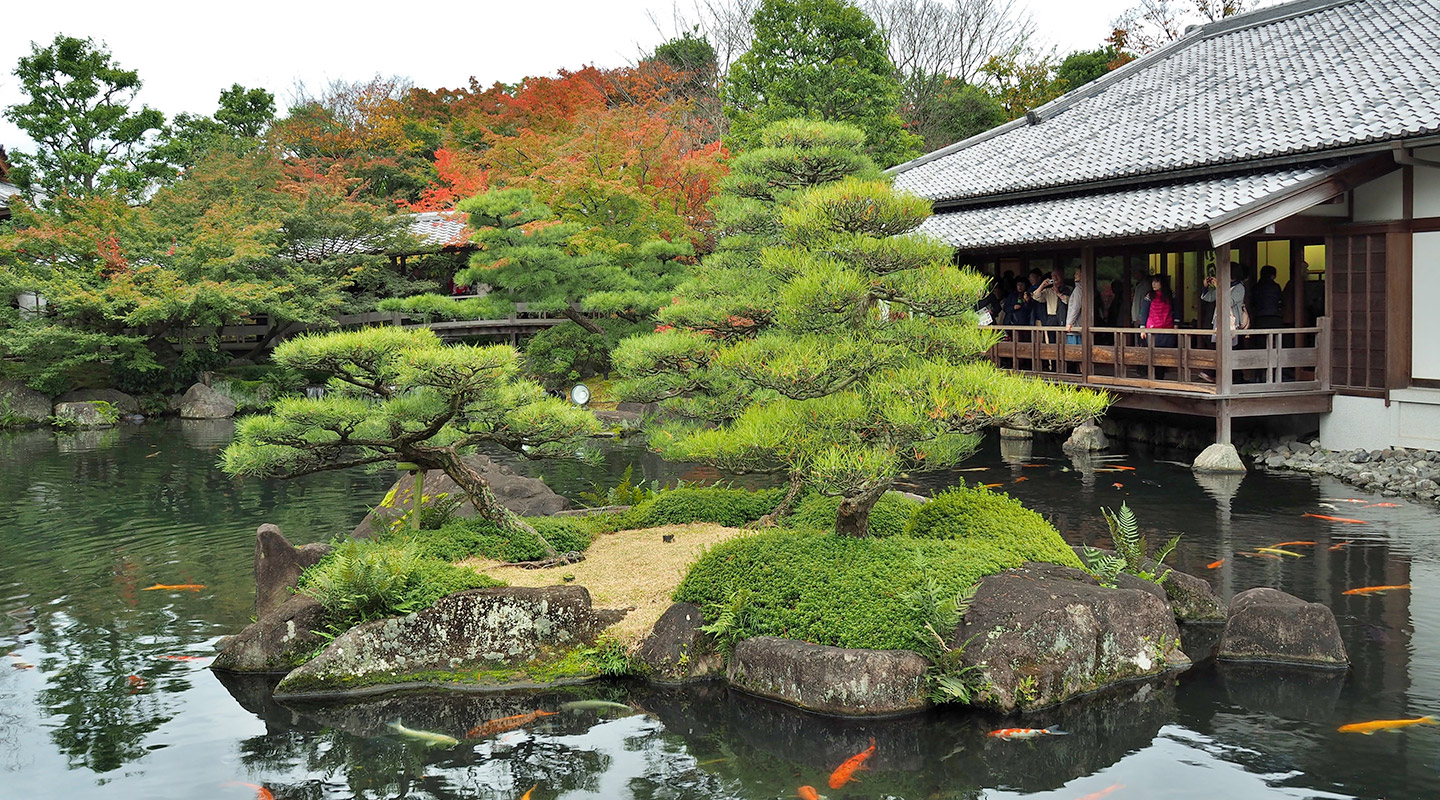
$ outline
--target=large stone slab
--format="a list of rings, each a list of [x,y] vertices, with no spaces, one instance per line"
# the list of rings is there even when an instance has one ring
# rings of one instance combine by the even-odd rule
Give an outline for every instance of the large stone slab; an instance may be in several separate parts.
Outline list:
[[[1242,592],[1233,598],[1227,623],[1220,643],[1218,657],[1223,661],[1271,662],[1317,667],[1342,669],[1348,666],[1348,656],[1333,613],[1329,608],[1319,603],[1310,603],[1278,590],[1261,587]]]
[[[713,637],[699,629],[705,624],[701,607],[692,603],[674,603],[665,611],[642,642],[638,651],[638,658],[647,670],[646,678],[656,683],[685,683],[722,677],[725,668],[723,656],[717,650]]]
[[[53,416],[58,420],[63,420],[67,424],[81,430],[90,430],[115,427],[117,415],[113,409],[106,410],[95,401],[57,402],[53,408]]]
[[[1205,448],[1195,460],[1192,465],[1192,471],[1205,473],[1245,473],[1247,469],[1236,448],[1231,444],[1214,443]]]
[[[16,381],[6,379],[0,381],[0,420],[16,426],[27,426],[43,423],[52,413],[52,402],[47,396]]]
[[[523,664],[589,644],[609,620],[593,612],[588,591],[580,586],[557,586],[541,588],[507,587],[471,590],[444,597],[432,607],[407,616],[382,619],[359,625],[336,638],[323,652],[288,676],[279,686],[280,693],[341,691],[356,687],[407,681],[418,675],[474,673]]]
[[[543,481],[514,473],[508,466],[497,464],[485,455],[466,456],[465,461],[483,476],[502,505],[521,516],[546,516],[570,508],[569,501],[549,488]],[[413,505],[413,478],[406,473],[394,484],[386,495],[387,502],[373,509],[352,532],[352,536],[359,538],[373,537],[402,517]],[[422,508],[451,498],[464,497],[464,491],[442,470],[430,470],[425,473],[422,487],[423,497]],[[454,509],[454,516],[469,518],[476,513],[473,505],[467,499]]]
[[[182,419],[223,419],[233,417],[238,409],[233,399],[202,383],[196,383],[189,388],[180,400],[179,414]]]
[[[1155,675],[1191,663],[1180,649],[1179,632],[1169,603],[1150,590],[1103,587],[1083,571],[1054,565],[1034,563],[984,578],[950,646],[962,650],[961,665],[976,668],[970,675],[979,688],[971,704],[1003,711],[1046,707],[1122,681]]]
[[[902,650],[890,651],[837,648],[772,637],[756,637],[738,642],[730,660],[727,676],[731,684],[746,691],[815,712],[857,716],[897,714],[916,711],[928,707],[926,675],[929,661],[917,653]]]
[[[234,636],[222,641],[222,647],[212,666],[217,669],[244,672],[287,672],[322,644],[324,639],[315,632],[325,629],[325,609],[316,600],[304,595],[292,595],[284,602]]]
[[[129,394],[113,389],[79,389],[67,392],[54,399],[56,403],[79,402],[92,402],[96,401],[107,402],[122,414],[137,414],[141,411],[139,401]]]
[[[265,523],[258,527],[254,552],[254,575],[256,586],[255,611],[257,619],[261,619],[288,600],[294,593],[303,570],[319,562],[332,548],[328,544],[314,543],[299,547],[292,545],[275,524]]]

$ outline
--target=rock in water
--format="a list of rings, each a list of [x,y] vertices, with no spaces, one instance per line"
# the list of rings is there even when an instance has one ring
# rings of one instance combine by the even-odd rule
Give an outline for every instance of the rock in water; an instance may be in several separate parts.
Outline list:
[[[254,555],[254,574],[256,586],[255,612],[257,619],[261,619],[288,600],[293,594],[303,570],[319,562],[332,548],[329,544],[313,543],[297,548],[286,539],[278,526],[266,522],[258,527]]]
[[[554,586],[542,588],[508,587],[471,590],[447,596],[432,607],[412,614],[364,623],[339,636],[318,656],[295,670],[277,687],[277,693],[344,691],[358,686],[403,683],[419,674],[467,674],[518,666],[590,643],[609,620],[593,612],[588,591],[581,586]]]
[[[1223,444],[1217,443],[1209,446],[1196,458],[1192,465],[1192,469],[1197,472],[1224,473],[1244,473],[1248,470],[1233,444]]]
[[[237,407],[233,400],[211,387],[201,383],[196,383],[189,388],[181,399],[180,406],[180,416],[184,419],[216,419],[229,418],[235,415]]]
[[[547,516],[569,508],[569,501],[549,488],[543,481],[514,473],[509,467],[501,465],[482,455],[465,456],[465,462],[481,474],[502,505],[521,516]],[[372,510],[352,532],[355,538],[370,538],[384,530],[378,526],[389,526],[401,518],[413,503],[412,478],[406,473],[389,490],[386,502]],[[422,489],[424,496],[422,507],[453,498],[464,498],[464,491],[442,470],[430,470],[425,473]],[[472,517],[477,512],[467,498],[454,509],[453,514],[458,517]]]
[[[325,609],[313,598],[298,594],[292,596],[234,636],[227,639],[212,666],[217,669],[245,672],[287,672],[295,666],[297,661],[315,650],[324,640],[316,632],[325,628]]]
[[[7,417],[10,423],[16,425],[33,425],[42,423],[51,415],[53,404],[47,396],[16,381],[6,379],[0,381],[0,417]]]
[[[1052,705],[1121,681],[1154,675],[1191,663],[1179,648],[1179,632],[1169,603],[1147,590],[1103,587],[1083,571],[1057,565],[1031,563],[984,578],[950,646],[963,649],[962,665],[977,668],[973,674],[981,687],[971,704],[1006,712]]]
[[[139,400],[128,394],[114,389],[80,389],[67,392],[54,399],[56,403],[77,402],[107,402],[122,414],[140,414]]]
[[[1348,666],[1348,657],[1333,612],[1323,604],[1306,602],[1292,595],[1270,588],[1254,588],[1236,595],[1232,601],[1228,619],[1220,644],[1218,658],[1227,661],[1275,662],[1326,668],[1344,668]]]
[[[82,430],[106,428],[114,427],[116,420],[113,416],[104,414],[96,401],[57,402],[54,407],[54,417],[61,420],[69,420],[71,425]]]
[[[654,683],[683,683],[720,677],[724,670],[724,659],[717,651],[713,637],[699,629],[705,623],[702,611],[698,605],[686,602],[672,604],[662,615],[640,645],[638,656],[648,669],[648,678]]]
[[[1153,583],[1122,574],[1119,584],[1122,588],[1138,588],[1153,592],[1152,587],[1162,590],[1161,594],[1171,605],[1176,621],[1183,623],[1224,623],[1227,617],[1225,607],[1215,593],[1207,580],[1170,568],[1147,558],[1140,566],[1144,570],[1157,575],[1168,570],[1168,577],[1159,588]],[[1084,546],[1073,546],[1074,552],[1083,559]],[[1114,555],[1115,551],[1096,547],[1103,554]],[[1131,577],[1139,583],[1130,583]]]
[[[1109,448],[1109,440],[1099,426],[1093,423],[1086,423],[1075,428],[1063,446],[1065,451],[1086,452],[1100,451]]]
[[[730,661],[727,676],[732,684],[746,691],[816,712],[860,716],[892,714],[920,710],[927,706],[927,660],[917,653],[906,650],[877,650],[837,648],[772,637],[755,637],[738,642]]]

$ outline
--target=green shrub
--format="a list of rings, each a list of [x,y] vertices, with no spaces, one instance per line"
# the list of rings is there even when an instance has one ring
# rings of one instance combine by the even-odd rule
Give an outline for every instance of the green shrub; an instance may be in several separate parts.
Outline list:
[[[414,547],[419,554],[446,562],[454,562],[473,557],[481,557],[508,562],[530,561],[545,558],[545,548],[535,536],[502,529],[483,519],[473,517],[452,519],[437,529],[416,531],[400,528],[386,535],[386,541]],[[558,552],[587,550],[591,541],[591,525],[579,518],[557,517],[534,517],[525,520],[548,540]]]
[[[785,489],[751,491],[737,488],[673,488],[659,492],[655,497],[631,509],[627,516],[630,527],[641,528],[697,522],[708,522],[735,528],[754,521],[774,510],[784,496]]]
[[[888,649],[915,649],[925,647],[925,624],[933,618],[934,605],[916,599],[931,596],[955,596],[984,576],[1045,558],[1054,550],[1047,538],[1019,537],[1007,542],[980,538],[965,541],[918,539],[902,536],[857,539],[826,533],[777,530],[738,537],[716,545],[698,560],[677,588],[673,600],[701,604],[707,619],[718,620],[728,611],[734,616],[734,599],[741,591],[747,595],[744,605],[744,636],[770,635],[841,647]],[[1068,553],[1067,565],[1077,562],[1073,553]]]
[[[361,622],[388,616],[411,613],[431,606],[442,597],[466,589],[504,585],[488,577],[422,554],[416,547],[404,543],[346,540],[317,564],[303,572],[298,584],[298,591],[314,598],[325,608],[332,630],[341,631]]]
[[[869,535],[875,537],[885,537],[905,534],[910,518],[921,502],[895,492],[888,492],[873,506],[869,520]],[[793,528],[820,531],[834,531],[838,509],[841,501],[839,497],[829,497],[816,493],[809,493],[799,501],[792,512],[785,520],[785,524]]]
[[[1079,567],[1079,560],[1054,527],[1036,512],[1026,508],[1016,499],[981,488],[975,489],[962,487],[943,491],[914,511],[905,533],[914,538],[955,540],[967,543],[982,541],[1001,543],[1023,541],[1037,553],[1036,560]]]

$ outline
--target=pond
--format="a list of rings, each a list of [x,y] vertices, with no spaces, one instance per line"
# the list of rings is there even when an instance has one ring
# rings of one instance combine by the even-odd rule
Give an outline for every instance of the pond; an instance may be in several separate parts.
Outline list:
[[[1342,723],[1440,712],[1440,511],[1400,500],[1392,507],[1328,479],[1251,474],[1242,481],[1198,480],[1172,453],[1118,452],[1088,465],[1073,463],[1050,445],[989,441],[965,471],[918,482],[917,491],[957,482],[996,483],[1054,521],[1072,542],[1100,541],[1106,532],[1098,508],[1128,502],[1154,538],[1183,533],[1176,566],[1211,579],[1226,597],[1252,586],[1272,586],[1334,608],[1354,664],[1349,674],[1247,671],[1209,666],[1016,720],[949,710],[904,719],[848,721],[808,715],[711,686],[678,693],[607,683],[561,696],[394,696],[354,706],[281,706],[270,700],[266,680],[221,680],[206,668],[215,640],[249,622],[254,594],[250,574],[254,529],[261,521],[276,521],[295,542],[323,540],[351,529],[389,485],[392,474],[329,473],[289,482],[227,479],[214,466],[230,424],[174,421],[71,436],[41,431],[0,435],[0,797],[254,798],[260,786],[276,798],[518,798],[535,785],[531,798],[785,798],[807,783],[831,798],[1308,798],[1435,798],[1440,726],[1367,736],[1337,733]],[[545,708],[579,697],[621,702],[635,711],[585,710],[546,717],[525,729],[452,748],[431,748],[385,733],[388,720],[456,735],[486,719]],[[713,471],[666,464],[633,448],[614,447],[600,466],[528,465],[567,495],[613,482],[630,463],[646,479],[716,481]],[[877,749],[857,781],[835,791],[825,785],[830,771],[873,739]],[[987,730],[1057,725],[1071,735],[1007,742],[987,738]],[[1237,555],[1286,540],[1316,541],[1283,561]],[[1350,587],[1409,583],[1413,589],[1369,596],[1343,595]],[[153,584],[204,584],[197,592],[148,591]],[[1364,520],[1364,524],[1327,521],[1306,513]]]

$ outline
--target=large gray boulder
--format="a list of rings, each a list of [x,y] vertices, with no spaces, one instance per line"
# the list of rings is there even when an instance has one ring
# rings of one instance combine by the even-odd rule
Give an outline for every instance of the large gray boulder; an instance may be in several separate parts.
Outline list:
[[[122,414],[140,414],[139,400],[128,394],[114,389],[79,389],[64,393],[55,399],[54,403],[83,402],[92,402],[96,401],[107,402]]]
[[[718,652],[713,637],[700,629],[704,624],[703,613],[698,605],[686,602],[672,604],[657,621],[652,630],[642,641],[638,651],[638,658],[645,667],[648,679],[655,683],[675,684],[717,678],[723,675],[725,666],[723,656]]]
[[[1195,460],[1192,465],[1192,471],[1206,473],[1245,473],[1247,469],[1236,448],[1231,444],[1214,443],[1205,448]]]
[[[293,671],[276,690],[285,694],[345,691],[357,687],[395,685],[430,676],[450,676],[482,683],[478,674],[516,667],[521,673],[529,663],[556,657],[591,642],[612,619],[593,613],[588,590],[579,586],[555,586],[542,588],[508,587],[471,590],[444,597],[432,607],[412,614],[364,623],[339,636],[315,658]],[[521,683],[544,683],[521,675]]]
[[[1118,584],[1121,588],[1138,588],[1158,594],[1170,603],[1177,621],[1184,623],[1224,623],[1227,616],[1224,604],[1214,592],[1209,582],[1201,578],[1170,568],[1147,558],[1141,565],[1143,570],[1156,574],[1168,570],[1168,576],[1162,586],[1129,575],[1121,575]],[[1073,546],[1077,556],[1083,557],[1084,547]],[[1102,548],[1095,548],[1106,554],[1113,555],[1115,551]]]
[[[743,690],[815,712],[853,716],[886,715],[920,710],[927,706],[927,660],[917,653],[903,650],[890,651],[837,648],[772,637],[756,637],[738,642],[730,660],[727,676],[731,684]]]
[[[64,424],[82,430],[90,430],[114,427],[118,418],[114,409],[105,409],[97,402],[93,401],[57,402],[53,408],[53,416]]]
[[[1063,446],[1063,450],[1077,452],[1092,452],[1106,450],[1109,446],[1109,441],[1102,429],[1094,423],[1087,423],[1076,427]]]
[[[497,464],[485,455],[465,456],[466,463],[481,474],[502,505],[521,516],[547,516],[570,508],[569,501],[549,488],[543,481],[514,473],[508,466]],[[352,537],[371,538],[396,522],[410,509],[414,501],[412,476],[405,474],[400,477],[386,495],[386,501],[372,510],[352,532]],[[424,507],[466,496],[464,491],[442,470],[430,470],[425,473],[422,487]],[[454,516],[465,518],[475,516],[475,507],[466,499],[453,510]]]
[[[43,423],[52,413],[53,404],[47,396],[16,381],[6,379],[0,381],[0,421],[5,421],[14,426],[25,426]]]
[[[1346,669],[1349,661],[1333,612],[1323,604],[1306,602],[1297,597],[1274,589],[1261,587],[1244,591],[1234,597],[1219,648],[1218,657],[1223,661],[1271,662],[1326,668]]]
[[[238,406],[232,399],[209,386],[202,383],[196,383],[189,388],[181,399],[179,411],[181,419],[221,419],[234,417]]]
[[[1050,706],[1121,681],[1156,675],[1191,663],[1180,649],[1179,632],[1170,605],[1156,593],[1142,588],[1105,588],[1083,571],[1056,565],[1032,563],[983,579],[950,647],[962,650],[961,665],[975,668],[972,674],[980,688],[971,704],[1006,712]]]
[[[212,665],[216,669],[244,672],[288,672],[325,641],[317,632],[323,630],[326,624],[325,610],[317,601],[305,595],[292,596],[234,636],[222,640],[221,649]]]
[[[319,562],[332,548],[329,544],[313,543],[297,548],[287,540],[278,526],[266,522],[258,527],[254,553],[254,575],[256,586],[255,612],[257,619],[262,619],[292,596],[298,584],[299,577],[305,569]]]

